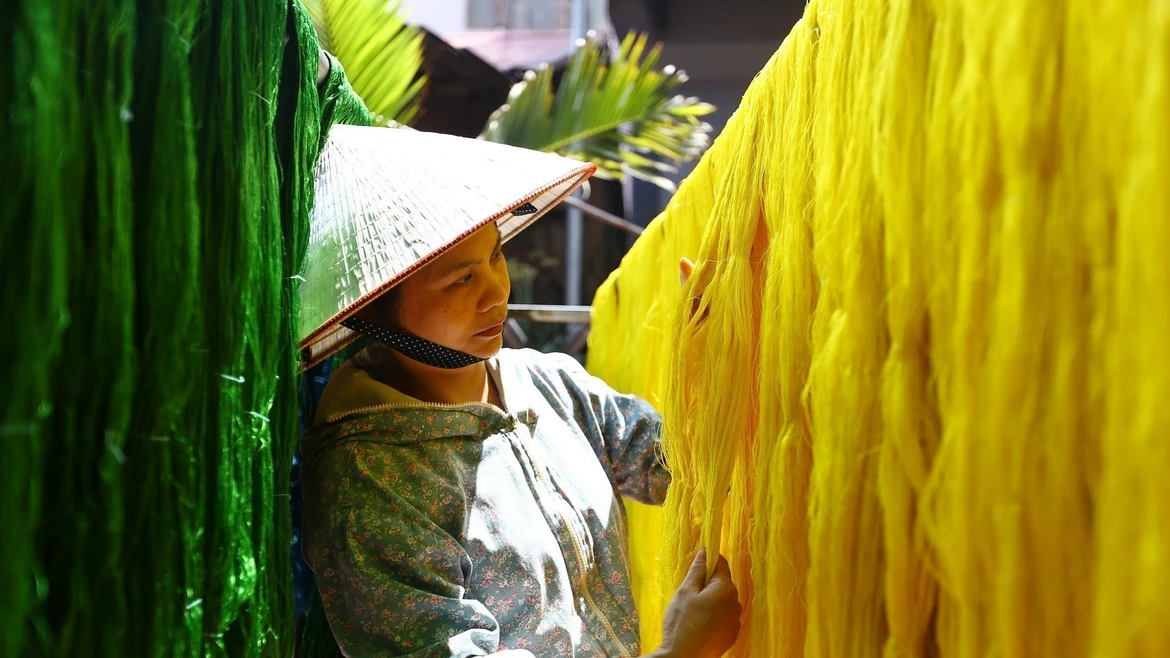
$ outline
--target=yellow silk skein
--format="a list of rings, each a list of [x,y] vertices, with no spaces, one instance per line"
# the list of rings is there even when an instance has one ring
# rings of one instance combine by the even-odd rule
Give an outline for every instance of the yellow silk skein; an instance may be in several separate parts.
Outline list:
[[[618,390],[639,395],[661,410],[671,337],[679,306],[679,260],[684,257],[694,258],[712,201],[705,175],[711,163],[704,160],[683,184],[669,206],[671,222],[656,221],[640,236],[617,270],[600,287],[593,302],[593,325],[637,327],[630,340],[611,340],[611,334],[591,333],[587,361],[590,372],[601,377]],[[662,621],[670,594],[663,592],[659,575],[663,536],[662,508],[626,500],[624,504],[627,518],[632,586],[641,621],[640,636],[643,647],[656,647],[662,639]]]
[[[1170,7],[1162,0],[1011,2],[1004,0],[813,0],[774,57],[756,77],[719,139],[597,295],[589,369],[655,403],[666,415],[665,452],[674,480],[663,512],[630,508],[633,569],[646,649],[657,640],[663,606],[700,546],[727,555],[745,607],[744,627],[734,656],[1093,658],[1170,656],[1170,287]],[[682,255],[696,260],[696,272],[680,292],[676,264]]]

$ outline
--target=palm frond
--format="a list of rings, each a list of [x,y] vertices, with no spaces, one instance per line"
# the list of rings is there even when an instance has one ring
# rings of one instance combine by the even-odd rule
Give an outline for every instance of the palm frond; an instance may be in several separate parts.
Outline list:
[[[625,173],[673,190],[673,183],[661,174],[676,172],[676,164],[697,158],[709,145],[710,126],[699,119],[716,108],[695,98],[672,94],[687,77],[672,67],[656,68],[661,52],[661,43],[647,51],[647,36],[630,33],[623,41],[616,57],[609,63],[602,48],[589,40],[581,44],[569,61],[558,88],[553,88],[553,70],[548,64],[528,73],[510,92],[508,102],[493,114],[480,138],[555,153],[597,163],[599,178],[617,178]]]
[[[320,47],[327,51],[332,52],[332,46],[325,14],[325,10],[323,0],[299,0],[300,4],[305,8],[313,23],[318,39]]]
[[[399,0],[302,0],[315,24],[322,47],[332,53],[344,67],[351,84],[370,110],[375,125],[385,125],[395,122],[409,125],[419,112],[427,77],[421,71],[423,34],[421,30],[406,23]]]

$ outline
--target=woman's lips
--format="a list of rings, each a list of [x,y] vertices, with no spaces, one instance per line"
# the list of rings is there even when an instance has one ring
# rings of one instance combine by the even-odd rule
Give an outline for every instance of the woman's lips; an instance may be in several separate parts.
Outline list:
[[[477,336],[488,337],[494,337],[500,335],[503,329],[504,322],[503,320],[493,325],[482,331],[476,333]]]

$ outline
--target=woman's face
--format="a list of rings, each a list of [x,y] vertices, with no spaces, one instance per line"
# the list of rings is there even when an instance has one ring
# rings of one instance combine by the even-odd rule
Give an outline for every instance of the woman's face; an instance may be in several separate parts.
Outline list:
[[[399,284],[392,303],[379,308],[379,312],[393,316],[377,318],[382,322],[438,344],[484,359],[494,356],[502,346],[502,334],[510,290],[510,281],[502,252],[499,228],[493,223],[476,232]]]

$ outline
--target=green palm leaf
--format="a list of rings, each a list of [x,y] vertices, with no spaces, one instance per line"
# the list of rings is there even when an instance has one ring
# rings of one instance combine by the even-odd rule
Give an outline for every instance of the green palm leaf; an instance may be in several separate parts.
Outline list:
[[[571,58],[557,90],[553,88],[553,70],[547,65],[526,74],[524,80],[513,87],[507,103],[494,113],[480,138],[591,161],[598,165],[598,177],[617,178],[626,173],[671,190],[675,186],[661,174],[676,172],[676,168],[662,158],[678,163],[695,159],[709,146],[710,126],[698,119],[716,108],[699,100],[672,94],[687,77],[672,67],[656,70],[661,51],[661,43],[646,51],[647,36],[631,34],[624,39],[616,58],[607,63],[602,48],[586,40]]]
[[[399,0],[302,0],[315,24],[322,47],[332,53],[343,66],[354,89],[362,98],[371,112],[375,125],[385,125],[392,122],[408,124],[418,115],[427,78],[421,72],[423,35],[421,30],[405,23]]]

